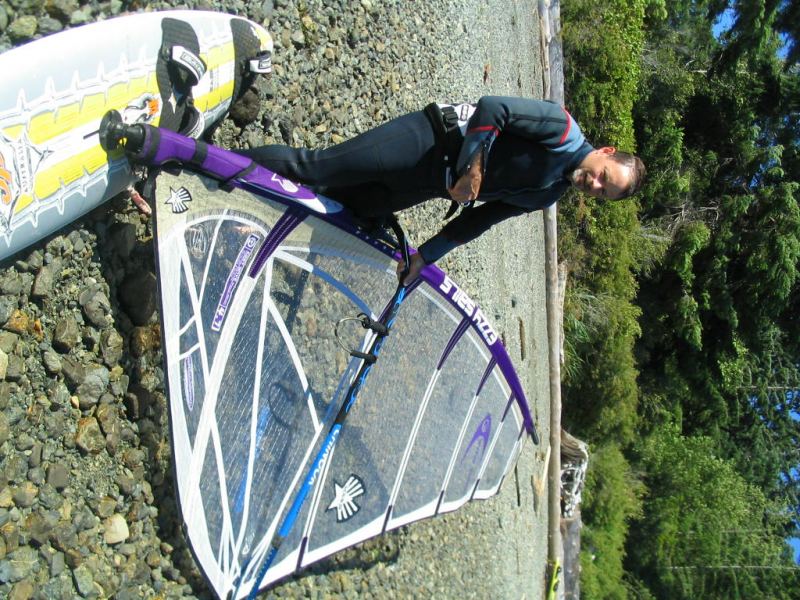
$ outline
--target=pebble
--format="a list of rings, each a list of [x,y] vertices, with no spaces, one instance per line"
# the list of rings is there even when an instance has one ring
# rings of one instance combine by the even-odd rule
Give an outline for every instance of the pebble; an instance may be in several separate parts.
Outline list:
[[[0,447],[7,440],[9,439],[10,433],[10,429],[7,417],[0,411]],[[2,361],[2,355],[0,355],[0,364]]]
[[[12,313],[6,322],[4,328],[9,331],[19,335],[27,332],[30,324],[30,319],[26,312],[17,308]]]
[[[99,598],[102,594],[102,588],[93,580],[93,575],[87,565],[82,564],[75,568],[72,572],[75,585],[80,596],[84,598]]]
[[[98,454],[105,448],[105,440],[97,420],[93,417],[87,417],[79,420],[75,437],[75,442],[82,451],[91,454]]]
[[[45,7],[50,16],[57,19],[66,25],[69,22],[69,18],[72,13],[79,8],[78,0],[47,0]]]
[[[155,313],[157,308],[156,291],[157,284],[154,273],[150,271],[136,271],[127,277],[120,287],[121,303],[125,311],[135,325],[145,325]]]
[[[5,485],[0,486],[0,598],[210,598],[182,535],[169,453],[169,421],[166,408],[151,223],[124,204],[110,203],[0,266],[0,478]],[[289,143],[320,147],[340,142],[389,118],[420,108],[432,100],[474,100],[486,93],[535,94],[538,42],[515,45],[509,41],[536,39],[513,30],[511,16],[534,32],[536,3],[489,0],[407,2],[403,0],[225,0],[197,0],[192,8],[229,11],[268,23],[276,43],[274,76],[256,82],[261,98],[252,92],[215,134],[216,144],[242,148],[267,143]],[[500,581],[480,571],[488,551],[481,536],[469,537],[478,524],[455,517],[424,522],[332,558],[274,588],[274,597],[321,598],[490,597],[507,586],[509,597],[521,597],[518,581]],[[0,50],[81,23],[118,15],[131,6],[119,0],[16,0],[0,3]],[[486,279],[492,265],[481,257],[496,256],[497,237],[478,240],[468,249],[448,258],[442,266],[490,307],[488,314],[506,315],[503,291]],[[400,216],[416,245],[442,227],[443,205],[433,203]],[[452,559],[434,543],[441,538],[476,549]],[[325,326],[310,318],[302,322],[309,335],[324,335]],[[147,6],[153,10],[187,6],[177,0],[159,0]],[[508,242],[525,249],[531,245],[530,233]],[[484,65],[492,61],[491,86],[483,83]]]
[[[80,343],[81,337],[80,325],[75,316],[70,314],[58,320],[55,325],[52,338],[53,348],[62,353],[68,353]]]
[[[110,317],[111,308],[110,301],[103,291],[95,287],[90,287],[82,292],[79,297],[79,301],[88,322],[101,329],[110,325],[111,315]]]
[[[57,463],[49,465],[47,472],[47,484],[48,484],[57,490],[62,490],[69,485],[70,475],[68,468],[62,464]]]
[[[0,380],[5,379],[7,375],[8,371],[9,363],[9,357],[7,353],[0,349]]]
[[[58,487],[49,482],[40,487],[38,497],[39,505],[47,509],[58,510],[63,504],[64,500],[61,493],[56,490],[63,490],[66,486],[66,484]]]
[[[128,539],[130,534],[126,520],[121,514],[114,514],[106,519],[103,524],[104,528],[104,534],[103,534],[105,543],[111,545],[120,543]]]
[[[0,331],[0,350],[6,353],[11,353],[13,352],[19,338],[17,334],[7,331]]]
[[[61,269],[59,263],[53,263],[48,265],[44,265],[39,271],[35,278],[31,294],[33,298],[41,299],[49,297],[53,293],[55,279],[57,274]]]
[[[33,597],[34,589],[34,584],[29,580],[24,580],[16,583],[12,588],[8,596],[8,600],[28,600]]]
[[[104,394],[109,382],[109,373],[108,369],[100,365],[91,365],[84,370],[84,378],[78,386],[76,390],[76,395],[78,396],[80,408],[84,410],[88,409],[96,405],[99,401],[100,397]]]
[[[16,43],[25,42],[31,40],[35,34],[38,26],[37,18],[29,15],[24,15],[11,22],[6,31],[8,36],[11,41]]]
[[[15,307],[16,303],[11,297],[5,296],[0,296],[0,324],[5,324],[10,317]]]
[[[0,582],[18,582],[37,571],[40,565],[39,565],[37,552],[32,548],[27,546],[23,546],[9,553],[4,560],[0,561]]]
[[[52,512],[43,512],[38,512],[32,513],[26,518],[25,527],[31,538],[39,547],[43,546],[49,539],[49,535],[57,523],[59,519],[58,513]]]

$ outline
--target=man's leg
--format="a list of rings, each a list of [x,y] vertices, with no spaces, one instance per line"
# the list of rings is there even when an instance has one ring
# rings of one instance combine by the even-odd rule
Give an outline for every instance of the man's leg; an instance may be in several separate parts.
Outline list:
[[[333,189],[341,196],[349,190],[351,196],[358,196],[360,205],[369,194],[384,190],[390,193],[399,192],[405,196],[417,189],[432,198],[436,191],[444,190],[443,171],[436,163],[438,158],[433,131],[428,118],[421,112],[416,112],[395,119],[340,144],[321,150],[298,149],[279,145],[265,146],[237,152],[252,158],[258,163],[290,179],[318,190],[323,190],[333,197]]]

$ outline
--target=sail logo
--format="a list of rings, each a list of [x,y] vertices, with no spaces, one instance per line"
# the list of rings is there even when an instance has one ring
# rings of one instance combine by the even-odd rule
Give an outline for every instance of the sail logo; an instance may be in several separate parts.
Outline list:
[[[471,449],[476,448],[476,453],[473,462],[478,462],[483,456],[488,445],[492,426],[491,419],[491,414],[487,413],[476,429],[471,440],[468,445],[461,460],[464,461],[470,453]]]
[[[355,503],[355,499],[363,495],[365,492],[363,481],[352,473],[343,486],[334,480],[334,499],[327,508],[326,511],[336,510],[336,521],[340,523],[346,521],[353,517],[361,508]]]
[[[189,411],[192,412],[195,402],[195,391],[194,374],[193,359],[192,354],[186,357],[183,363],[183,394]]]
[[[170,194],[164,203],[170,206],[173,213],[178,214],[188,211],[187,203],[192,201],[192,197],[189,191],[184,187],[182,187],[177,190],[170,188]]]
[[[205,257],[208,251],[209,242],[208,237],[204,229],[200,226],[192,226],[187,229],[186,238],[187,238],[186,243],[187,248],[192,257],[199,260]]]
[[[464,480],[465,492],[473,482],[478,474],[477,472],[482,462],[490,441],[492,426],[491,414],[487,413],[478,425],[459,462],[467,465],[468,473]]]
[[[260,236],[254,234],[250,234],[245,241],[229,274],[215,312],[211,325],[211,329],[216,332],[220,331],[228,309],[233,298],[234,292],[250,257],[260,240]]]
[[[444,294],[448,298],[461,309],[472,322],[483,338],[488,346],[492,346],[498,339],[498,336],[482,311],[466,293],[454,282],[446,276],[445,277],[439,288]]]
[[[298,192],[299,188],[296,184],[289,180],[282,177],[277,174],[273,173],[272,177],[272,181],[277,182],[283,189],[285,191],[290,194],[294,194]]]

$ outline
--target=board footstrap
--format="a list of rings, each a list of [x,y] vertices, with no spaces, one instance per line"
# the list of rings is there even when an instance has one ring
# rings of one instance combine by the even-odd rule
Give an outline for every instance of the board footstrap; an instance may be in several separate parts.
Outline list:
[[[205,62],[196,53],[185,47],[180,45],[173,45],[170,50],[170,59],[173,64],[184,70],[187,77],[187,82],[191,87],[197,84],[205,73],[207,68]]]

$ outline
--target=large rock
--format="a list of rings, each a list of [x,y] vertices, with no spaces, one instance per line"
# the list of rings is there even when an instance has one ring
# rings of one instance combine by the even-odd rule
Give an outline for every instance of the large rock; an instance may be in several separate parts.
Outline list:
[[[125,279],[120,287],[119,294],[119,300],[126,313],[135,325],[145,325],[157,310],[157,300],[156,296],[157,284],[155,274],[148,272],[138,271]]]

